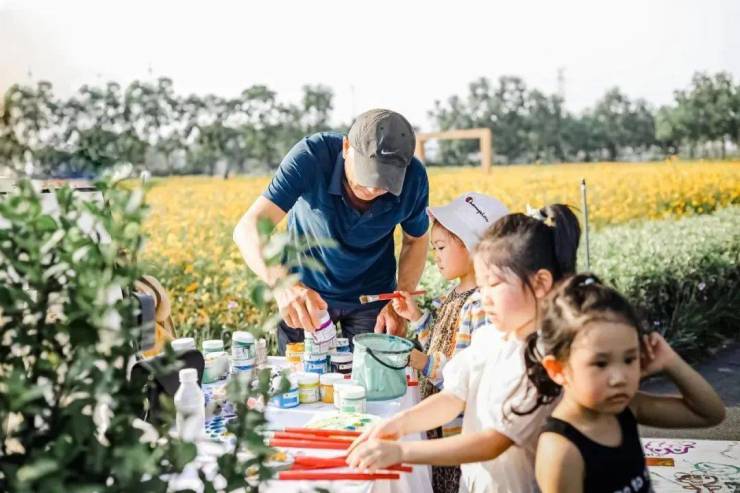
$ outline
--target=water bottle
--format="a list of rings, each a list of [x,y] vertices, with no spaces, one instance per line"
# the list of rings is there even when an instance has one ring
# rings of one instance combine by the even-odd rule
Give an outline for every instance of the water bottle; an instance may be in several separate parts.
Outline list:
[[[205,418],[205,398],[203,392],[198,384],[198,377],[197,370],[192,368],[186,368],[179,371],[179,377],[180,385],[174,397],[174,401],[176,412],[176,430],[179,437],[184,441],[193,442],[200,438],[204,434]]]

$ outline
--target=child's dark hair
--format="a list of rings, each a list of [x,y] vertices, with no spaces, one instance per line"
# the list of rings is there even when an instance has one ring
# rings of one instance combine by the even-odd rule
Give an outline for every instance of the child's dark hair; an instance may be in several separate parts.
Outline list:
[[[592,322],[598,321],[623,323],[631,326],[640,333],[641,321],[635,310],[623,295],[614,289],[603,284],[598,277],[589,273],[580,273],[569,277],[560,282],[543,300],[539,307],[539,329],[528,336],[524,355],[526,376],[522,384],[526,386],[525,401],[532,390],[537,393],[535,403],[528,409],[510,409],[516,415],[528,415],[541,406],[552,402],[561,394],[561,387],[550,379],[540,361],[548,354],[559,360],[567,359],[573,341],[579,329]]]
[[[538,210],[531,211],[530,215],[521,213],[508,214],[500,219],[487,230],[477,248],[475,253],[483,258],[486,264],[511,271],[531,290],[530,276],[542,268],[550,271],[555,281],[575,272],[577,247],[580,239],[581,229],[577,218],[569,206],[561,204],[553,204]]]

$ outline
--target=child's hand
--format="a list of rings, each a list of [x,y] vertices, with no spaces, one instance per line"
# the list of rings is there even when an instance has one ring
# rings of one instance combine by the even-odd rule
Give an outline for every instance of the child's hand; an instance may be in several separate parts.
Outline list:
[[[365,471],[373,472],[379,469],[383,469],[393,465],[401,463],[403,455],[401,444],[395,441],[370,440],[354,449],[348,456],[346,461],[349,466],[355,468]]]
[[[643,377],[658,373],[664,370],[680,357],[677,354],[671,347],[661,334],[657,332],[653,332],[643,336],[643,346],[644,350],[641,354],[641,372]]]
[[[422,316],[422,312],[419,309],[416,303],[407,291],[396,291],[396,293],[400,294],[402,298],[393,298],[392,303],[393,307],[397,314],[398,314],[405,319],[413,322],[418,320]]]
[[[348,453],[352,451],[357,447],[370,440],[399,440],[404,434],[399,417],[394,417],[380,422],[364,431],[350,446],[348,450]]]
[[[409,366],[417,370],[422,371],[425,367],[428,361],[428,356],[423,352],[416,349],[412,349],[409,360]]]

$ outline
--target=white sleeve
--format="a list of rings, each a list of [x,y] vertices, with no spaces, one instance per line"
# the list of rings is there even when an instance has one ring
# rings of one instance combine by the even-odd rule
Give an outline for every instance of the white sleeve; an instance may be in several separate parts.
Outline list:
[[[551,413],[555,404],[540,405],[536,410],[528,414],[522,415],[516,414],[512,411],[526,412],[533,408],[536,401],[536,391],[532,386],[528,387],[515,380],[509,382],[507,395],[512,396],[503,403],[499,400],[490,403],[491,412],[490,416],[491,422],[487,426],[495,429],[509,438],[518,446],[525,447],[532,445],[537,438],[547,418]]]
[[[462,350],[449,360],[442,370],[443,376],[443,391],[449,392],[462,400],[467,401],[471,370],[474,355],[471,346]]]

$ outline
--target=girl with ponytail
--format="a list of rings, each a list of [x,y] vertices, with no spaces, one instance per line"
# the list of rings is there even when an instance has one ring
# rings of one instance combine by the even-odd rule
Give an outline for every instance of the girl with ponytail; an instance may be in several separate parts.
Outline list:
[[[510,214],[500,219],[486,232],[476,248],[473,257],[477,284],[480,290],[481,304],[489,323],[473,334],[471,345],[449,360],[443,371],[444,385],[442,391],[367,431],[352,444],[347,461],[350,466],[371,470],[380,469],[399,462],[438,465],[462,465],[460,492],[536,492],[534,469],[535,444],[541,428],[555,403],[554,399],[539,399],[539,393],[522,384],[528,370],[523,356],[528,336],[535,332],[538,300],[543,299],[561,278],[574,273],[581,230],[576,217],[568,206],[557,204],[523,214]],[[397,440],[403,436],[435,428],[464,412],[462,433],[456,436],[418,442]],[[529,413],[515,414],[511,409],[530,409]]]
[[[542,492],[647,492],[652,491],[637,427],[638,423],[659,427],[685,428],[717,425],[724,417],[724,404],[705,379],[675,353],[660,334],[640,335],[640,319],[623,296],[591,274],[578,274],[564,279],[540,304],[538,331],[529,335],[525,356],[528,380],[525,384],[536,397],[529,399],[530,405],[512,409],[513,416],[527,416],[559,400],[539,439],[536,458],[536,478]],[[639,378],[659,371],[665,371],[681,392],[682,396],[658,396],[638,392]]]

